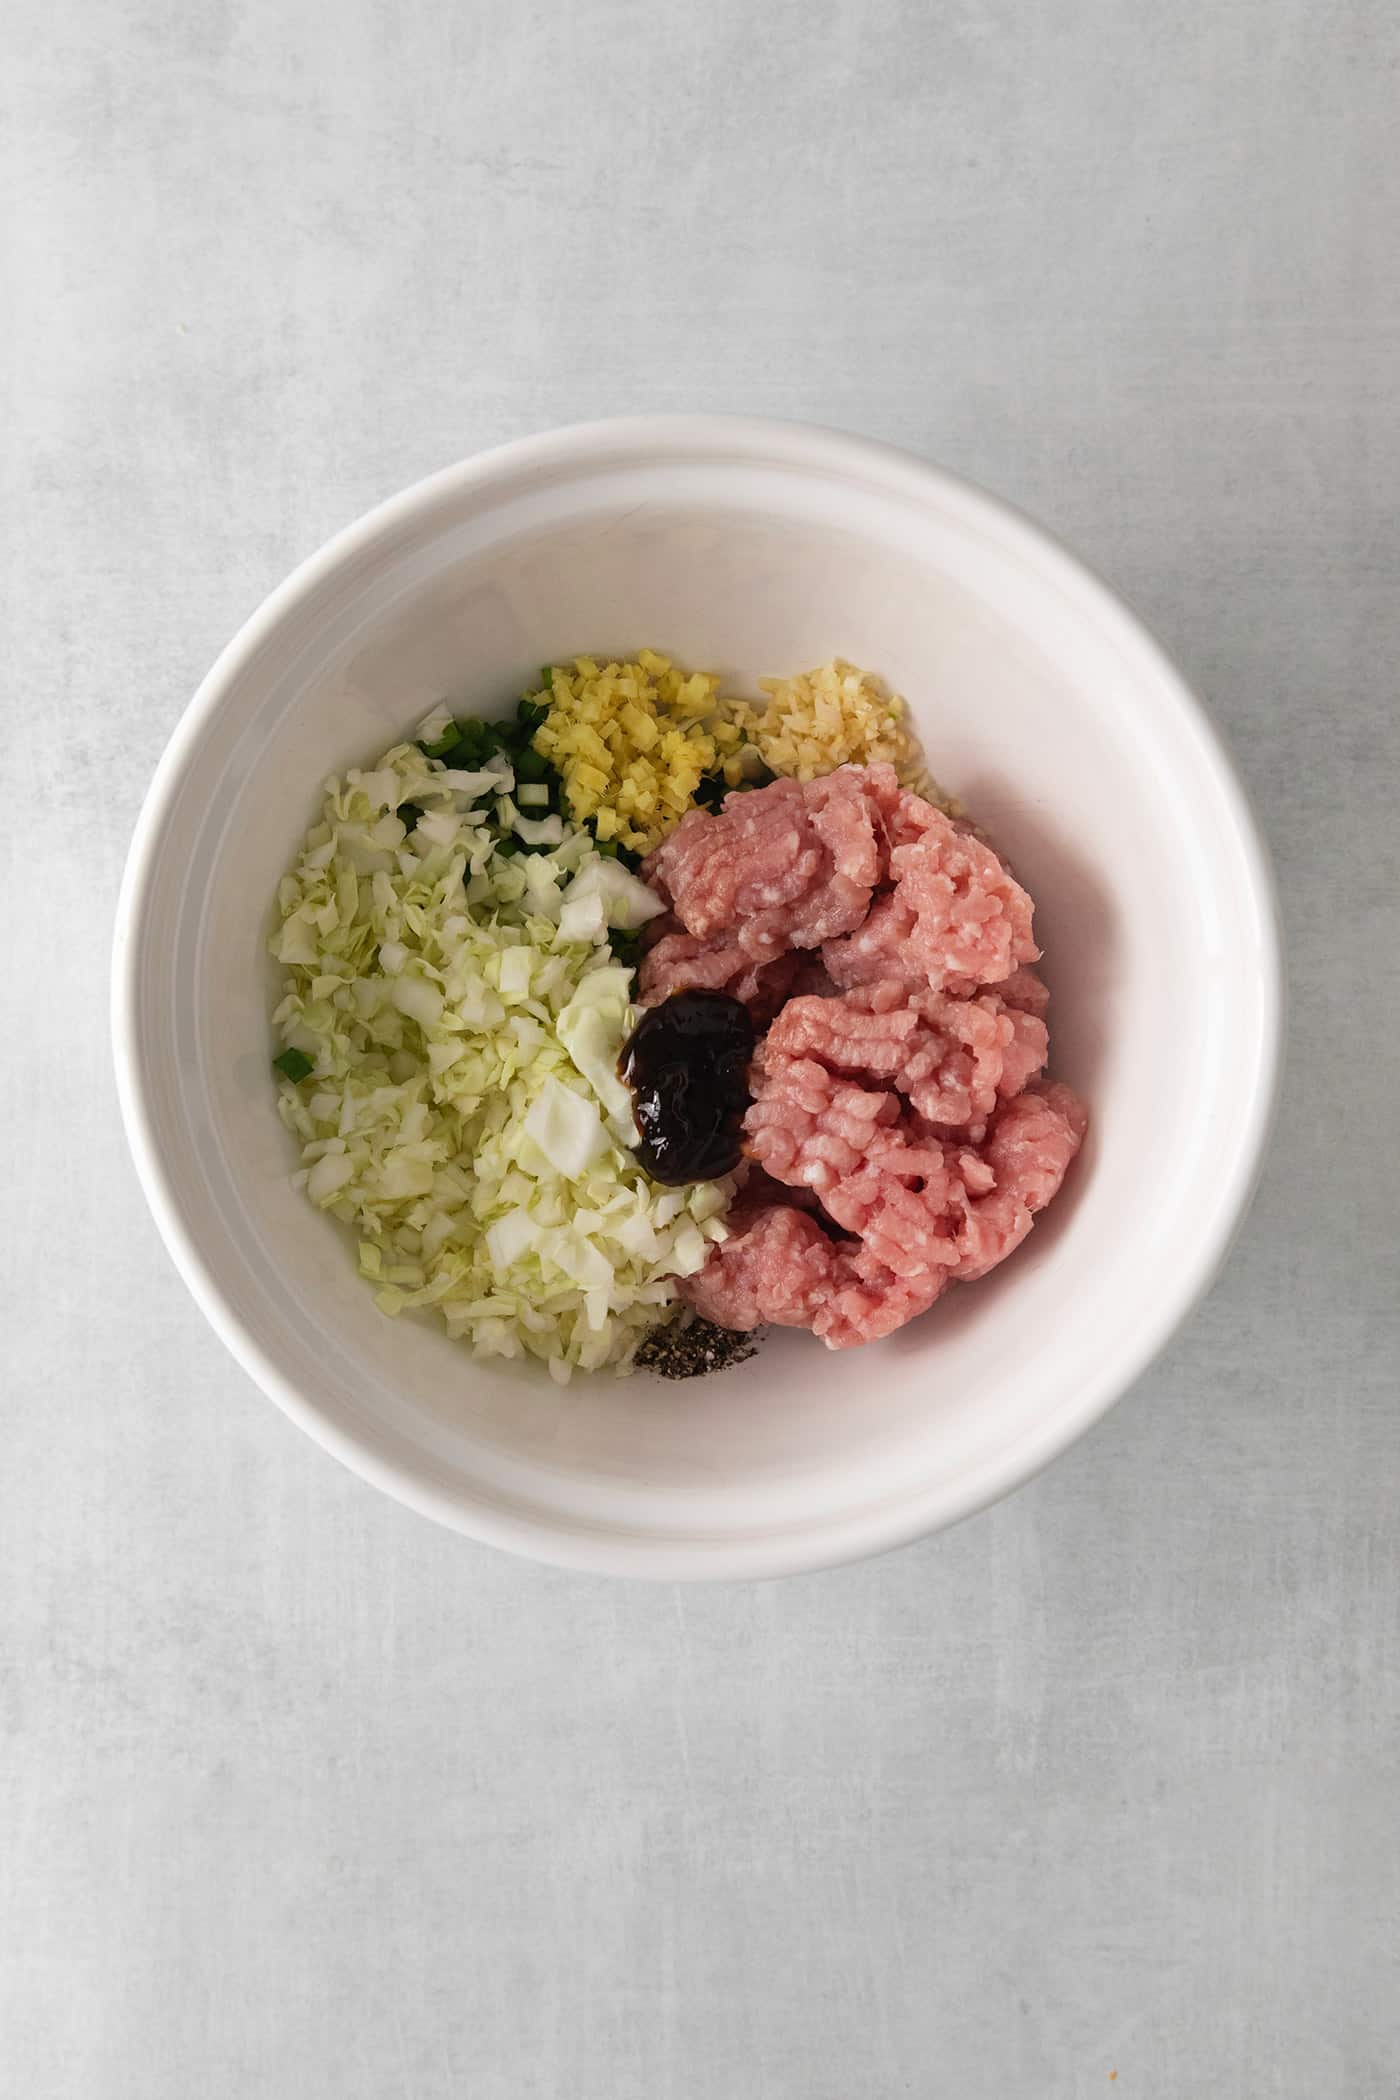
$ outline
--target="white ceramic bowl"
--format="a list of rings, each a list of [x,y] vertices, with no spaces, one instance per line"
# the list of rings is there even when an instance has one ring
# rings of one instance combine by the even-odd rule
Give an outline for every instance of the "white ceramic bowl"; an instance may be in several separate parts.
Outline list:
[[[1268,864],[1237,780],[1206,715],[1154,644],[1103,585],[1023,519],[945,474],[889,449],[816,429],[744,420],[665,416],[583,426],[517,443],[454,467],[385,504],[303,565],[252,618],[201,686],[166,752],[139,822],[118,911],[114,1033],[122,1105],[138,1168],[165,1241],[207,1316],[250,1375],[329,1451],[415,1508],[486,1541],[575,1567],[670,1578],[756,1576],[816,1567],[882,1549],[959,1518],[1016,1486],[1083,1432],[1143,1370],[1211,1280],[1248,1201],[1271,1114],[1279,1031],[1278,941]],[[544,660],[653,645],[739,685],[845,654],[908,695],[937,774],[978,814],[1033,894],[1051,987],[1054,1066],[1089,1102],[1092,1132],[1058,1203],[1004,1268],[881,1345],[830,1355],[808,1336],[774,1335],[751,1364],[710,1381],[592,1380],[563,1391],[529,1373],[480,1367],[429,1324],[383,1318],[355,1273],[348,1235],[290,1189],[291,1146],[274,1112],[268,1015],[276,979],[265,952],[272,896],[330,772],[371,759],[445,695],[474,710],[505,709]]]

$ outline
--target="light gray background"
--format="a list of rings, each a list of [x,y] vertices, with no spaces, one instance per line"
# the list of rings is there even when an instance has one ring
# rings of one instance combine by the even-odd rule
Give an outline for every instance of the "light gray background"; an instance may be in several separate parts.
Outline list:
[[[1400,22],[1388,0],[1244,0],[1166,11],[1150,0],[589,3],[568,16],[539,0],[7,0],[3,78],[3,869],[0,1520],[0,2092],[17,2100],[531,2100],[1198,2099],[1372,2100],[1400,2092],[1400,1558],[1397,1554],[1397,651],[1400,647]],[[161,744],[212,655],[273,583],[332,530],[417,475],[510,434],[614,410],[697,406],[808,416],[904,442],[1005,493],[1054,526],[1122,588],[1214,701],[1275,845],[1292,952],[1291,1065],[1271,1171],[1224,1281],[1166,1357],[1098,1431],[1012,1503],[885,1562],[769,1588],[648,1591],[549,1573],[477,1550],[380,1500],[297,1435],[206,1333],[149,1225],[116,1124],[103,1009],[111,903],[132,821]]]

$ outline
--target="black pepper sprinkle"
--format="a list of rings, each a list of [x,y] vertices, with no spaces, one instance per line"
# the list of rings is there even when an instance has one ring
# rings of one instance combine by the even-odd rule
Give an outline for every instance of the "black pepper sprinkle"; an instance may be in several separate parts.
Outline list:
[[[666,1324],[652,1331],[639,1347],[635,1360],[637,1367],[669,1379],[687,1378],[724,1370],[753,1356],[759,1346],[760,1334],[723,1328],[683,1311]]]

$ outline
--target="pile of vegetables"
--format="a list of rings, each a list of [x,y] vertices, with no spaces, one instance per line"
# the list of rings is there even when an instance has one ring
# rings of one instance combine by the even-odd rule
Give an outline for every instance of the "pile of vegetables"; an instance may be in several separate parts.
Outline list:
[[[441,710],[370,769],[327,782],[321,817],[280,889],[273,951],[289,973],[275,1021],[281,1035],[279,1112],[302,1146],[298,1181],[312,1202],[356,1229],[360,1267],[387,1313],[428,1305],[480,1355],[541,1358],[561,1383],[577,1368],[623,1367],[724,1228],[728,1181],[665,1190],[649,1180],[632,1151],[637,1129],[616,1062],[632,1022],[633,967],[640,929],[662,906],[629,866],[625,848],[565,819],[558,776],[534,745],[546,708],[533,698],[507,724],[455,719]]]

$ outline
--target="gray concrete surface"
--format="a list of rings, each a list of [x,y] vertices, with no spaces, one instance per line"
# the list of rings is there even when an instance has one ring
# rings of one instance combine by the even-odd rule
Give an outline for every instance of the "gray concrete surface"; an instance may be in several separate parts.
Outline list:
[[[901,2094],[951,2100],[1379,2100],[1400,2093],[1400,1557],[1397,1553],[1397,656],[1400,652],[1400,24],[1386,0],[1257,0],[1167,12],[1145,0],[657,4],[350,0],[10,0],[4,14],[0,725],[7,936],[0,991],[7,1157],[0,1181],[0,2092],[9,2100],[852,2100]],[[1291,1062],[1277,1145],[1253,1218],[1216,1293],[1152,1374],[1093,1436],[1014,1502],[886,1562],[765,1589],[649,1592],[516,1566],[428,1527],[341,1473],[260,1397],[207,1333],[148,1224],[115,1120],[103,1015],[110,906],[132,820],[161,744],[215,650],[290,564],[379,496],[485,442],[596,412],[678,405],[819,418],[907,443],[991,485],[1055,525],[1132,598],[1214,701],[1258,797],[1278,855],[1294,980]]]

